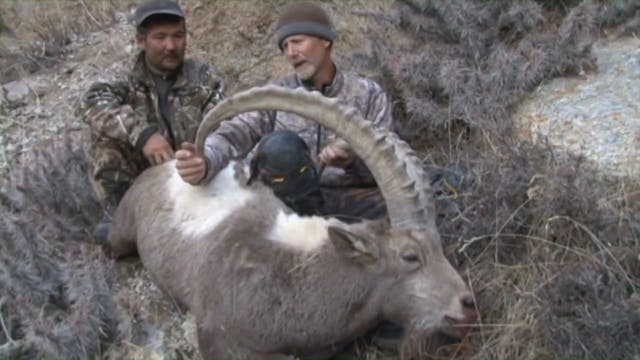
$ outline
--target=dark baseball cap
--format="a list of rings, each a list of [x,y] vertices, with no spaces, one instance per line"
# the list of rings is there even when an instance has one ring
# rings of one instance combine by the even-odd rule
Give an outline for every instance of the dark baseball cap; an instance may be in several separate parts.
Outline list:
[[[135,25],[139,26],[148,18],[153,15],[165,14],[168,15],[173,15],[184,19],[184,14],[178,3],[174,1],[168,0],[153,0],[155,1],[150,1],[143,4],[137,8],[134,15]]]

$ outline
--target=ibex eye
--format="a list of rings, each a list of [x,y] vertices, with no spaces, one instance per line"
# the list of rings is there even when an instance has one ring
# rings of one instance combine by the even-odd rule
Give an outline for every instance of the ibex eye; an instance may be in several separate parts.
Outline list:
[[[307,166],[305,165],[303,166],[299,169],[299,173],[301,174],[305,172],[307,170]]]
[[[272,183],[280,183],[285,181],[285,178],[283,177],[273,177],[271,180]]]
[[[416,253],[406,253],[401,256],[404,261],[411,262],[419,262],[420,259]]]

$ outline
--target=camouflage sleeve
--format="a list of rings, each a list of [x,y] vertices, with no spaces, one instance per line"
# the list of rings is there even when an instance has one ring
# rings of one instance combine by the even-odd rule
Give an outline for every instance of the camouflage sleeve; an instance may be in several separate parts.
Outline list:
[[[146,106],[139,106],[134,109],[129,102],[129,89],[127,83],[123,82],[115,82],[111,83],[96,83],[92,85],[88,91],[83,97],[80,106],[80,114],[83,121],[88,124],[93,131],[103,136],[129,143],[136,146],[139,139],[143,133],[147,134],[154,131],[153,126],[148,124]]]
[[[394,127],[392,113],[392,107],[386,92],[379,87],[381,86],[377,85],[372,88],[375,90],[370,98],[369,107],[366,118],[378,126],[386,129],[392,132]]]
[[[266,133],[273,131],[273,123],[270,119],[276,115],[272,112],[259,111],[257,112],[248,112],[237,116],[221,123],[219,128],[208,136],[205,142],[205,155],[207,163],[207,173],[202,182],[209,182],[220,170],[226,166],[231,159],[246,156]]]
[[[367,114],[366,119],[371,121],[377,126],[393,132],[393,121],[391,104],[387,95],[377,83],[373,83]],[[362,185],[374,185],[375,181],[374,177],[361,159],[357,158],[349,167],[344,170],[348,174],[346,183],[350,183]]]

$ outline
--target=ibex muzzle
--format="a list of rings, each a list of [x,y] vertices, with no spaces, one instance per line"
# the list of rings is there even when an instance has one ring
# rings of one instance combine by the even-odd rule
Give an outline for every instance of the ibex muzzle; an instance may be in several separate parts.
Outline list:
[[[197,134],[196,147],[201,155],[205,137],[223,120],[247,111],[271,109],[294,112],[332,129],[363,159],[375,177],[387,204],[389,219],[346,224],[334,218],[300,217],[285,207],[268,188],[257,182],[246,186],[247,168],[233,161],[208,184],[195,187],[183,182],[171,163],[150,169],[141,175],[125,196],[116,212],[110,240],[115,256],[137,249],[143,263],[158,284],[196,316],[200,351],[205,358],[270,358],[280,354],[329,355],[386,319],[405,327],[408,335],[442,330],[450,335],[461,336],[476,317],[475,305],[468,287],[444,256],[434,218],[433,198],[420,162],[407,145],[392,134],[373,127],[356,113],[317,93],[267,86],[240,93],[224,101],[207,115]]]

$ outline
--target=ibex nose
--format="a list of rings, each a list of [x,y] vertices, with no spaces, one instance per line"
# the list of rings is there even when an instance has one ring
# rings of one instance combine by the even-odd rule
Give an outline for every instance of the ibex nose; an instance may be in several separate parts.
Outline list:
[[[464,317],[463,323],[470,324],[476,321],[478,317],[478,314],[476,308],[475,300],[471,294],[467,294],[461,298],[461,303],[463,311]]]
[[[462,313],[456,316],[444,315],[444,321],[443,332],[453,337],[462,338],[468,333],[472,324],[477,320],[478,316],[474,299],[470,293],[460,298]]]
[[[475,308],[475,302],[473,296],[469,294],[467,294],[461,298],[461,300],[463,307],[471,307]]]

